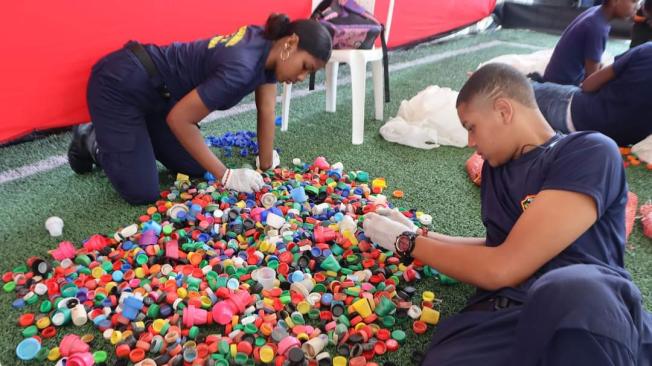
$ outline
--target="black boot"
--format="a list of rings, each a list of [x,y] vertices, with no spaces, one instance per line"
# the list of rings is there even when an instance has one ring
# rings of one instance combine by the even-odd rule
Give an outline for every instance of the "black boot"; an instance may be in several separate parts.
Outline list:
[[[94,127],[91,123],[73,126],[73,137],[68,150],[68,158],[70,166],[75,173],[80,174],[91,172],[93,168],[93,164],[99,165],[97,162],[97,154],[98,150]]]

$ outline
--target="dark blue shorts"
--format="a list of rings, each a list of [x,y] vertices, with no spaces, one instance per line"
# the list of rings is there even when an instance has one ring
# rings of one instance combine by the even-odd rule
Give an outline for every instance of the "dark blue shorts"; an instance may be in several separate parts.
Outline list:
[[[552,270],[534,282],[527,293],[525,303],[501,310],[489,311],[466,311],[446,319],[437,328],[430,347],[422,364],[427,366],[480,365],[544,366],[549,365],[650,365],[652,361],[652,315],[643,309],[640,292],[632,282],[610,269],[600,266],[579,264]]]
[[[534,91],[537,104],[543,115],[552,128],[563,133],[567,134],[571,132],[568,127],[568,108],[574,94],[582,91],[579,87],[572,85],[561,85],[549,82],[543,83],[533,82],[532,84]]]
[[[134,204],[150,203],[158,199],[160,190],[157,160],[170,170],[194,176],[202,175],[205,171],[188,153],[172,133],[166,122],[166,117],[176,101],[165,99],[158,93],[144,68],[129,50],[121,49],[106,56],[93,67],[87,90],[87,100],[92,121],[95,128],[99,149],[98,160],[116,191],[128,202]]]

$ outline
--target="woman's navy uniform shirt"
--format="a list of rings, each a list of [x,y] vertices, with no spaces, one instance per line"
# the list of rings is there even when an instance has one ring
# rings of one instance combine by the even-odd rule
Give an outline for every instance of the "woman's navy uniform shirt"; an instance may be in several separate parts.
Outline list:
[[[149,45],[145,46],[174,99],[179,100],[195,88],[205,105],[211,110],[225,110],[232,107],[262,84],[277,82],[273,71],[265,70],[265,63],[273,42],[263,37],[263,28],[256,26],[243,26],[233,34],[226,36],[221,36],[185,43],[175,43],[165,46]]]

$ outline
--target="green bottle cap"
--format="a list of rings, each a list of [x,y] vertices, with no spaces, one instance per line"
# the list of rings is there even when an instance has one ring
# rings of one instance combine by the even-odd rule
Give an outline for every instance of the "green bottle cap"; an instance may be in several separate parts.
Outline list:
[[[35,357],[36,359],[40,361],[44,361],[47,357],[49,353],[50,350],[46,347],[42,347],[38,352]]]
[[[222,354],[227,354],[230,352],[230,348],[228,343],[226,341],[222,340],[221,340],[218,345],[218,351]]]
[[[25,328],[22,332],[23,337],[28,338],[33,336],[37,334],[38,332],[38,330],[36,326],[35,325],[31,325],[31,326]]]
[[[236,354],[234,359],[236,364],[239,365],[244,365],[247,361],[249,357],[244,353],[240,352],[236,353]]]
[[[44,300],[40,305],[39,311],[42,313],[49,313],[52,309],[52,303],[48,300]]]
[[[391,335],[393,339],[394,339],[400,343],[402,343],[405,341],[406,337],[406,336],[405,332],[399,329],[392,331]]]
[[[199,334],[199,328],[196,326],[192,326],[189,331],[188,334],[189,338],[192,339],[196,339],[196,338]]]
[[[396,322],[396,319],[392,316],[386,316],[382,318],[382,322],[384,326],[389,328],[390,327],[394,326]]]
[[[103,351],[97,351],[93,353],[93,358],[96,364],[100,364],[106,362],[108,356],[107,352]]]
[[[12,292],[15,290],[16,284],[14,281],[9,281],[3,285],[3,290],[6,292]]]
[[[74,262],[79,265],[83,265],[86,266],[90,265],[91,261],[90,257],[84,254],[80,254],[75,258]]]
[[[245,324],[244,330],[246,334],[256,334],[258,330],[258,329],[254,323],[250,323],[246,325]]]

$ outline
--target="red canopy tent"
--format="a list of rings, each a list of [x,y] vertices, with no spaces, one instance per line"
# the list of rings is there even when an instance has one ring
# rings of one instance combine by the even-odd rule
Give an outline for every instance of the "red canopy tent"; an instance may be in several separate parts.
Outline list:
[[[0,61],[0,99],[3,113],[0,131],[0,145],[35,131],[68,126],[89,120],[85,99],[86,82],[92,65],[102,56],[122,46],[127,40],[134,39],[146,43],[165,44],[174,41],[187,41],[231,32],[242,24],[263,24],[270,12],[283,12],[294,18],[309,17],[311,0],[240,0],[234,3],[210,0],[189,0],[184,2],[141,0],[103,2],[63,0],[51,2],[14,1],[4,7],[0,28],[4,41],[4,55]],[[439,0],[435,1],[401,0],[396,2],[389,46],[395,47],[425,39],[472,23],[490,14],[495,6],[495,0]],[[377,10],[387,9],[386,0],[378,0]],[[387,15],[380,11],[376,14],[381,20]]]

